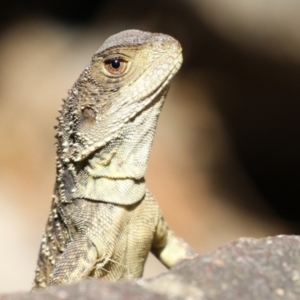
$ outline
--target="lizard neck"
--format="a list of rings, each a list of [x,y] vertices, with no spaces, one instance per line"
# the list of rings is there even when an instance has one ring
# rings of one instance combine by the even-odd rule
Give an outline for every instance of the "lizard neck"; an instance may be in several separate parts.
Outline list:
[[[64,191],[64,195],[66,202],[70,202],[75,199],[81,198],[118,204],[129,205],[138,202],[144,197],[146,190],[144,177],[159,115],[166,95],[166,91],[163,92],[155,102],[150,104],[148,107],[126,123],[118,137],[111,141],[101,149],[94,152],[83,162],[73,163],[75,172],[70,167],[62,178],[63,186],[67,187],[69,191]]]

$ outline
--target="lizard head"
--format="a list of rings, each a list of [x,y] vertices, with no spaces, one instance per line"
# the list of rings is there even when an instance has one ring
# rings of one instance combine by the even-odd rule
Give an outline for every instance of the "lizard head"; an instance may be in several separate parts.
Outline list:
[[[73,161],[81,161],[91,154],[122,134],[122,129],[124,125],[149,106],[152,102],[157,101],[164,97],[170,82],[180,67],[182,62],[181,46],[178,41],[167,35],[136,30],[127,30],[114,35],[107,39],[94,55],[91,62],[80,76],[69,93],[69,97],[64,102],[58,126],[58,152],[64,162]]]

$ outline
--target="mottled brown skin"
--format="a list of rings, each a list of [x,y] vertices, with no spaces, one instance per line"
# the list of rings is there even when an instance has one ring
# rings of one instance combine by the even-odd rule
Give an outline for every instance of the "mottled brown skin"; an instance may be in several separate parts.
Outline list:
[[[73,86],[63,104],[57,127],[57,175],[52,205],[40,249],[34,284],[34,288],[41,288],[51,285],[74,283],[88,277],[105,278],[112,281],[128,278],[142,277],[145,261],[150,250],[163,263],[169,268],[183,259],[192,258],[196,254],[184,241],[176,236],[167,226],[153,197],[146,188],[144,176],[157,122],[168,88],[170,81],[177,72],[182,62],[181,45],[170,36],[134,30],[128,30],[112,36],[103,44],[93,57],[90,63]]]

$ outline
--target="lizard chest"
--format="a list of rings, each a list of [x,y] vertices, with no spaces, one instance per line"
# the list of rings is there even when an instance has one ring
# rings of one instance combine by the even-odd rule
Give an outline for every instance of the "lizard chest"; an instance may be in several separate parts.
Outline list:
[[[76,239],[79,235],[87,236],[95,246],[98,254],[97,261],[90,274],[91,277],[104,278],[111,280],[117,280],[121,278],[134,278],[141,277],[143,272],[145,262],[151,247],[159,214],[158,205],[151,199],[146,198],[141,201],[132,205],[118,205],[95,201],[89,201],[81,199],[76,200],[69,208],[72,214],[68,213],[73,225],[71,230],[72,234],[71,238]]]

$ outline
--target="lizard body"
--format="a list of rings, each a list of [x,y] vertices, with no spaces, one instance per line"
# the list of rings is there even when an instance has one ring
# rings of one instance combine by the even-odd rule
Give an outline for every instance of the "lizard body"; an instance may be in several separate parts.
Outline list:
[[[34,288],[41,288],[51,285],[72,283],[88,277],[104,278],[113,281],[125,278],[137,278],[142,276],[144,264],[150,250],[169,268],[180,260],[193,257],[195,253],[188,245],[168,228],[153,197],[146,188],[144,176],[159,115],[171,80],[180,68],[182,62],[181,45],[170,36],[134,30],[127,30],[112,36],[105,41],[69,92],[69,96],[64,101],[58,121],[57,132],[57,172],[52,205],[40,249],[34,284]]]

